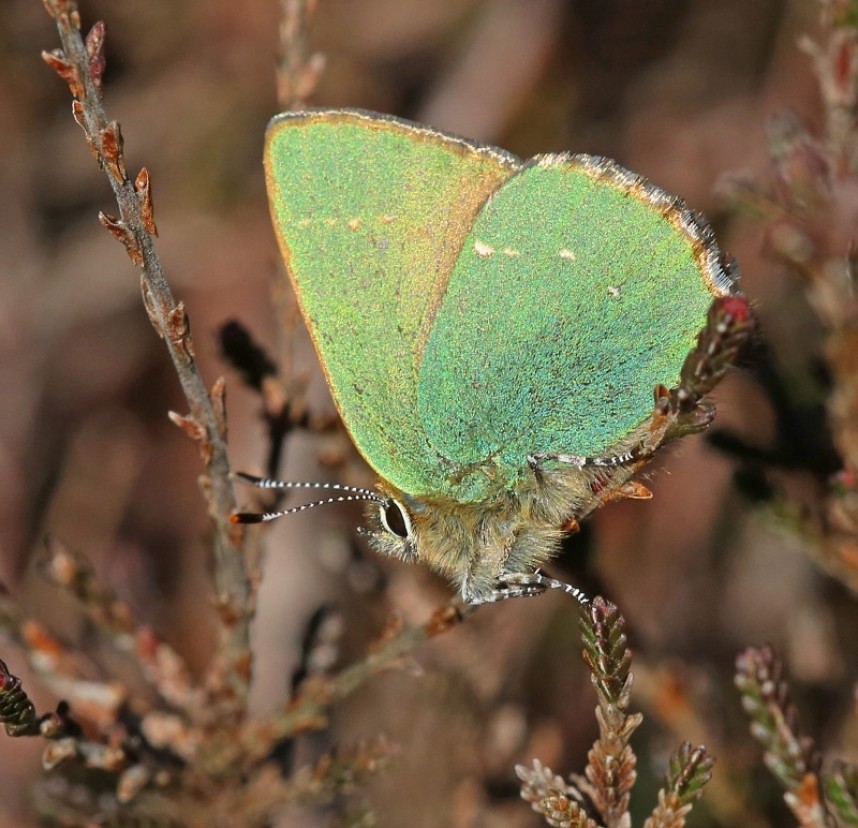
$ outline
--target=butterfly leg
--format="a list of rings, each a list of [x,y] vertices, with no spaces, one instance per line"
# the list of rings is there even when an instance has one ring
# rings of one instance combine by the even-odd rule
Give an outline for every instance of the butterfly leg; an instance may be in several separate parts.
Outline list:
[[[672,390],[660,384],[655,387],[655,404],[651,417],[640,442],[629,449],[613,455],[590,457],[567,454],[530,454],[527,459],[531,468],[536,472],[544,461],[553,461],[580,469],[593,468],[613,469],[633,467],[650,459],[661,445],[668,441],[687,434],[701,431],[708,427],[714,417],[714,407],[702,402],[702,398],[719,382],[742,347],[752,335],[754,322],[747,300],[737,294],[714,299],[708,314],[706,325],[700,333],[695,345],[684,361],[678,386]]]
[[[515,598],[537,597],[545,591],[544,587],[520,584],[504,586],[505,582],[502,578],[498,583],[499,587],[486,594],[474,597],[468,600],[468,603],[475,606],[486,604],[495,603]]]
[[[652,452],[645,453],[642,446],[620,454],[597,457],[589,457],[558,453],[534,453],[528,455],[527,462],[531,469],[535,471],[546,461],[551,461],[581,469],[593,467],[614,468],[622,466],[627,466],[646,459]]]
[[[558,463],[580,469],[631,470],[636,466],[649,461],[665,440],[671,426],[672,397],[674,393],[660,384],[655,390],[655,405],[647,429],[637,444],[626,450],[615,454],[591,457],[560,453],[533,453],[527,456],[527,463],[533,471],[538,471],[545,461]],[[707,407],[708,419],[699,426],[698,430],[706,427],[712,419],[712,409]],[[647,493],[639,496],[648,497]],[[635,496],[631,494],[624,496]]]
[[[508,573],[501,575],[498,581],[498,588],[485,595],[468,602],[474,604],[482,604],[493,603],[514,598],[538,596],[550,589],[558,589],[570,595],[582,606],[588,605],[590,601],[583,591],[565,582],[543,575],[540,571],[528,573]]]

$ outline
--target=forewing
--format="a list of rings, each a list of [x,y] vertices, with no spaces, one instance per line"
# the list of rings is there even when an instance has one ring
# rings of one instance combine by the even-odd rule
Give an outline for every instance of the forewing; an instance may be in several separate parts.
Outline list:
[[[398,120],[356,111],[317,111],[279,115],[268,127],[264,164],[271,211],[283,257],[340,413],[359,450],[380,475],[408,493],[442,492],[446,478],[416,413],[419,362],[439,299],[443,295],[461,245],[485,199],[520,165],[515,157]]]

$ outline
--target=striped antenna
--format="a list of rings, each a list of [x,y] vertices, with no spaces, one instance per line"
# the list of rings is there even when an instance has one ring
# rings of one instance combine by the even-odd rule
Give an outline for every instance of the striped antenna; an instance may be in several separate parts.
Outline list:
[[[258,488],[265,489],[317,489],[344,492],[343,494],[278,511],[262,513],[234,513],[231,517],[232,523],[245,524],[267,522],[280,517],[296,513],[324,505],[354,501],[372,501],[383,504],[387,501],[371,489],[349,486],[341,484],[282,481],[266,478],[262,478],[237,471],[234,475]]]

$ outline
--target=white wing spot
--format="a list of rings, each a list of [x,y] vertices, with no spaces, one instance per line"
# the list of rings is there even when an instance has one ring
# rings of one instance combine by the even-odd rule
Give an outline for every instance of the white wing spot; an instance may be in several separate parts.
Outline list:
[[[361,226],[361,222],[360,218],[355,217],[355,218],[350,219],[347,223],[348,228],[353,231],[357,231]]]
[[[521,255],[521,252],[516,249],[507,247],[503,249],[503,254],[510,257],[516,257]]]
[[[620,287],[614,286],[609,286],[608,291],[609,295],[615,298],[619,298],[621,294]]]
[[[578,258],[574,252],[564,248],[559,251],[559,256],[563,259],[574,261]]]
[[[474,243],[475,252],[482,258],[488,258],[495,252],[493,247],[478,239]]]

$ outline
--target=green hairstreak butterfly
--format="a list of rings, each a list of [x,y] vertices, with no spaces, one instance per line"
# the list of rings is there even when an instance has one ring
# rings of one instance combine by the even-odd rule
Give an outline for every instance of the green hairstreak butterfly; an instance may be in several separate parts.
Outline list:
[[[380,477],[377,493],[340,487],[336,499],[370,499],[373,543],[381,552],[426,563],[452,578],[466,602],[479,603],[537,590],[548,582],[536,569],[556,554],[564,528],[609,498],[631,494],[627,479],[660,439],[652,424],[654,386],[674,386],[714,298],[736,292],[735,271],[720,252],[707,223],[676,198],[606,158],[584,155],[542,155],[530,160],[388,116],[354,110],[321,110],[280,114],[267,129],[265,170],[272,217],[283,258],[340,414],[359,451]],[[276,515],[238,515],[242,523]],[[259,486],[290,485],[250,478]]]

